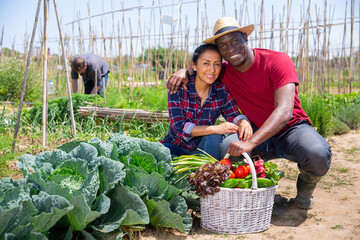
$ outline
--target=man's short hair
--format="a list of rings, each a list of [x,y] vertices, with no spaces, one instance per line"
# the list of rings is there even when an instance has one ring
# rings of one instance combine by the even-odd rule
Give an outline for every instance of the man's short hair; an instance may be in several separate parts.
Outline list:
[[[74,58],[71,64],[72,69],[76,72],[79,72],[80,70],[85,68],[85,61],[84,59],[80,57],[75,57],[77,58]]]

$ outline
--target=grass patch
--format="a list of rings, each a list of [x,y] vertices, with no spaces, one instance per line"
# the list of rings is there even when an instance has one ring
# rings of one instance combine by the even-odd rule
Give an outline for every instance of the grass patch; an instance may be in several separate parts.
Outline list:
[[[8,164],[10,161],[14,161],[24,153],[20,152],[11,152],[13,137],[9,132],[3,132],[0,136],[0,178],[7,177],[12,175],[16,173],[13,169],[10,168]]]
[[[330,228],[336,230],[344,229],[343,225],[339,224],[336,225]]]
[[[353,155],[357,154],[355,153],[360,149],[357,147],[352,147],[351,149],[347,149],[345,152],[345,153]]]
[[[347,173],[349,170],[349,168],[334,167],[333,170],[341,173]]]

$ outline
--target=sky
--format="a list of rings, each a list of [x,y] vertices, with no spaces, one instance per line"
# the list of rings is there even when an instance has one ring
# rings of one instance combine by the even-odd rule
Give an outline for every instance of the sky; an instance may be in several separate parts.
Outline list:
[[[222,0],[92,0],[56,0],[57,8],[60,18],[63,36],[79,36],[79,26],[83,36],[87,38],[89,34],[88,6],[90,5],[91,25],[93,33],[97,36],[116,37],[120,35],[123,41],[123,54],[131,54],[130,49],[137,55],[150,44],[151,46],[156,45],[169,46],[172,35],[175,46],[183,46],[186,40],[189,44],[189,51],[193,50],[205,37],[209,37],[216,20],[224,16],[237,17],[243,25],[255,23],[255,31],[253,35],[258,36],[261,0],[236,1],[232,0],[225,0],[225,9]],[[2,28],[4,32],[2,47],[24,52],[25,40],[30,39],[34,24],[38,0],[0,0],[0,42]],[[265,0],[264,9],[265,29],[270,29],[273,17],[275,16],[275,29],[280,27],[280,22],[286,23],[287,0]],[[327,0],[327,15],[328,23],[336,24],[344,22],[346,8],[349,19],[351,12],[351,1],[339,0]],[[294,38],[289,38],[289,42],[294,41],[298,35],[301,17],[305,15],[308,0],[299,1],[292,0],[291,10],[289,14],[289,27],[298,29],[288,33],[294,34]],[[48,45],[51,53],[59,52],[58,38],[59,34],[54,7],[53,0],[49,0]],[[338,52],[344,41],[344,25],[331,27],[331,32],[326,34],[330,39],[334,54]],[[323,25],[324,0],[312,0],[310,5],[311,19],[315,26],[317,15]],[[359,22],[360,0],[355,0],[355,19],[353,44],[355,49],[359,49]],[[106,41],[104,46],[102,41],[98,40],[95,45],[97,55],[104,55],[111,47],[116,54],[118,45],[116,41]],[[44,14],[43,9],[44,1],[41,0],[41,8],[34,46],[40,46],[41,34],[44,30]],[[86,39],[81,50],[77,42],[69,45],[70,52],[74,54],[87,52],[91,51],[89,43]],[[346,25],[345,40],[346,47],[350,48],[350,22]],[[206,30],[207,35],[200,30],[197,36],[194,31],[198,25],[200,29],[204,20],[210,28]],[[262,47],[278,49],[279,42],[275,39],[274,45],[270,45],[269,41],[264,43]],[[316,38],[316,28],[312,28],[313,37],[309,44],[318,45]],[[123,8],[127,10],[123,12],[117,11],[112,14],[98,15],[114,10],[119,10]],[[167,34],[164,38],[153,37],[161,33]],[[171,16],[173,20],[172,24],[165,22]],[[87,19],[71,24],[75,20],[87,18]],[[249,11],[243,11],[246,2]],[[130,43],[130,36],[141,36],[133,39]],[[189,36],[184,36],[188,28]],[[270,32],[266,32],[266,36],[270,36]],[[160,20],[162,16],[163,22],[162,26]],[[158,6],[162,6],[161,12]]]

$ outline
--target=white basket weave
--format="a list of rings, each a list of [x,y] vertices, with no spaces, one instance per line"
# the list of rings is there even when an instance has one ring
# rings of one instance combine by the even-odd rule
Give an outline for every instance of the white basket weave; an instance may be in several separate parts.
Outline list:
[[[270,227],[271,218],[275,192],[277,185],[267,188],[262,188],[258,189],[257,185],[255,168],[248,154],[243,154],[249,163],[253,178],[252,189],[222,188],[218,192],[213,195],[209,195],[200,199],[201,215],[201,226],[204,228],[216,233],[239,234],[251,233],[264,231]]]

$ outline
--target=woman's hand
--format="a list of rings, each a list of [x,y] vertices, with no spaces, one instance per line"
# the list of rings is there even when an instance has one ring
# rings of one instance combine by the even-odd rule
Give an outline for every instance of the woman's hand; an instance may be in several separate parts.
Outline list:
[[[253,130],[249,121],[245,119],[241,119],[240,122],[238,131],[239,135],[239,140],[241,140],[246,141],[250,139],[250,138],[253,134]]]
[[[238,126],[235,124],[230,122],[226,122],[215,126],[216,128],[216,134],[228,134],[235,133],[239,130],[239,126]]]

